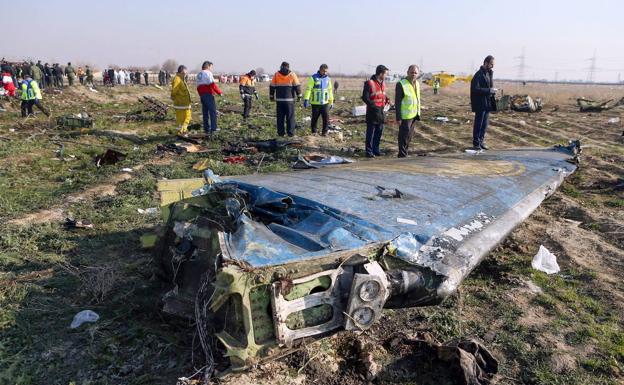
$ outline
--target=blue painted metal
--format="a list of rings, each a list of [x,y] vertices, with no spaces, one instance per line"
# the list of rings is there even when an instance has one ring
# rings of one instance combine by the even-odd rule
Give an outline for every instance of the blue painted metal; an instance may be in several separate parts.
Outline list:
[[[525,218],[576,166],[569,161],[574,154],[564,149],[523,149],[470,154],[441,155],[377,161],[367,161],[306,171],[241,176],[225,181],[239,184],[240,189],[252,192],[254,205],[265,200],[272,203],[270,213],[281,212],[291,219],[281,224],[264,225],[247,219],[236,233],[227,235],[229,256],[243,260],[253,267],[276,265],[319,257],[334,251],[356,247],[364,243],[392,240],[400,236],[399,242],[411,244],[410,248],[398,247],[404,259],[413,263],[432,264],[417,260],[424,255],[433,256],[430,250],[432,241],[445,239],[457,251],[463,243],[481,233],[495,237],[497,244],[507,233],[496,234],[495,227],[505,228],[506,224],[498,221],[515,210],[522,210],[518,217]],[[402,198],[379,198],[377,186],[398,190],[404,194]],[[476,264],[490,248],[485,248],[468,257],[474,259]],[[537,205],[525,205],[527,197],[538,200]],[[292,212],[285,214],[287,205],[282,199],[288,199]],[[471,262],[466,274],[475,266]],[[518,223],[509,223],[512,229]]]

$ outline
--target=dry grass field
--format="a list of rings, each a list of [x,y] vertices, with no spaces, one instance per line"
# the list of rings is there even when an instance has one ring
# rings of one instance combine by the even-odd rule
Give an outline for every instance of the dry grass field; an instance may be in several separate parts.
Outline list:
[[[158,206],[156,180],[200,176],[191,166],[206,157],[216,174],[231,175],[288,170],[298,152],[291,148],[252,164],[228,165],[219,150],[229,142],[245,139],[275,138],[274,108],[268,99],[268,84],[259,84],[261,98],[253,108],[252,128],[241,122],[237,85],[224,85],[225,97],[219,100],[221,130],[206,146],[216,151],[181,155],[156,153],[156,145],[172,142],[175,122],[123,121],[115,117],[138,109],[137,98],[146,94],[168,103],[169,90],[143,86],[99,88],[97,94],[79,86],[43,95],[54,116],[85,111],[95,117],[95,132],[68,131],[42,116],[21,120],[18,104],[3,102],[8,111],[0,114],[0,384],[175,384],[178,377],[191,376],[202,363],[192,324],[165,316],[158,307],[165,285],[157,279],[150,253],[140,248],[139,237],[159,223],[159,216],[141,214],[136,210]],[[491,148],[544,147],[580,139],[583,146],[580,169],[477,268],[456,294],[439,307],[385,310],[382,321],[364,334],[341,333],[308,346],[292,355],[219,380],[222,384],[366,384],[359,349],[370,343],[370,358],[383,367],[374,383],[443,384],[439,373],[427,371],[426,357],[407,356],[401,341],[425,330],[440,341],[466,336],[477,336],[496,355],[500,364],[497,384],[624,384],[624,140],[622,123],[610,124],[607,119],[624,115],[624,106],[601,113],[579,113],[575,98],[606,99],[624,97],[624,86],[606,86],[497,83],[505,94],[528,94],[543,98],[545,108],[539,113],[502,112],[492,115],[486,142]],[[413,155],[462,151],[471,145],[472,120],[466,83],[456,83],[434,96],[430,87],[423,86],[423,118],[409,147]],[[342,79],[333,116],[343,129],[343,138],[311,136],[303,117],[310,113],[297,107],[298,135],[307,150],[348,156],[363,162],[364,119],[351,117],[351,108],[358,104],[362,80]],[[532,269],[530,261],[541,244],[557,255],[562,272],[550,276]],[[390,115],[381,144],[388,157],[396,156],[398,127]],[[96,168],[92,157],[112,147],[128,154],[122,162]],[[82,309],[96,310],[101,320],[75,329],[68,328],[73,316]],[[93,229],[65,230],[62,224],[66,217],[92,221]],[[194,92],[193,122],[202,122],[197,96]],[[450,123],[434,122],[436,115],[450,118]],[[99,135],[111,131],[128,135]]]

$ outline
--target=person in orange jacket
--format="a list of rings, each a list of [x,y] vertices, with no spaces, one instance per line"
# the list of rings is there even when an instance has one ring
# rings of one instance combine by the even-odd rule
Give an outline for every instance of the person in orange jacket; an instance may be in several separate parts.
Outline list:
[[[244,104],[243,115],[243,119],[247,121],[252,105],[252,97],[258,99],[258,95],[257,91],[255,87],[256,79],[256,70],[252,70],[246,74],[241,76],[239,80],[239,90],[242,100]]]
[[[296,74],[289,69],[289,63],[283,61],[279,71],[274,74],[269,88],[270,96],[270,100],[276,102],[277,126],[277,131],[279,136],[285,136],[285,130],[284,124],[286,121],[287,132],[290,137],[294,136],[295,122],[295,107],[294,109],[295,97],[298,103],[302,94],[299,80]]]

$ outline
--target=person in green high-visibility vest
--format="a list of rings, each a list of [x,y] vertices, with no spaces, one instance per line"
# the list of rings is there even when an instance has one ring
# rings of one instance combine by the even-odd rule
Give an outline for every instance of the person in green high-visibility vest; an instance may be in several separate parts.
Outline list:
[[[408,148],[412,138],[416,121],[420,121],[421,113],[421,106],[420,87],[418,79],[420,72],[418,65],[410,65],[407,72],[407,77],[396,84],[395,97],[396,121],[400,123],[398,138],[398,157],[400,158],[408,156]]]
[[[328,64],[322,64],[317,73],[308,78],[306,91],[304,97],[304,109],[310,105],[312,106],[311,129],[312,134],[316,134],[318,118],[322,117],[322,126],[321,135],[326,137],[328,133],[329,117],[329,110],[333,109],[334,98],[333,91],[332,82],[328,74]]]
[[[436,77],[434,80],[433,85],[433,89],[434,95],[437,95],[439,93],[440,85],[440,79]]]
[[[41,102],[42,98],[42,94],[37,81],[33,80],[30,74],[26,74],[24,79],[19,79],[21,94],[20,96],[21,100],[21,113],[23,118],[34,114],[33,111],[33,106],[37,106],[46,116],[50,117],[50,112],[45,108]]]

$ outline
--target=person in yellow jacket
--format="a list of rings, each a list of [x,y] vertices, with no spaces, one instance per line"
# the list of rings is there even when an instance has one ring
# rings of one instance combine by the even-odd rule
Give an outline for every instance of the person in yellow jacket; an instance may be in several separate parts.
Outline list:
[[[412,138],[416,121],[420,121],[421,104],[420,91],[420,86],[418,81],[419,69],[418,65],[410,65],[407,71],[407,77],[397,83],[395,93],[395,98],[396,119],[400,124],[398,136],[398,149],[399,147],[398,158],[408,157],[408,148]]]
[[[42,94],[37,81],[33,80],[30,74],[26,74],[24,79],[20,81],[21,99],[21,114],[23,118],[34,115],[33,106],[37,106],[38,109],[42,111],[48,118],[50,115],[49,111],[45,108],[41,102],[42,98]]]
[[[322,130],[321,135],[326,137],[328,130],[329,115],[328,117],[329,110],[333,108],[334,97],[332,83],[328,73],[328,68],[327,64],[322,64],[316,74],[308,78],[306,91],[304,97],[304,108],[311,104],[312,108],[311,127],[312,134],[315,134],[317,130],[317,122],[320,115],[322,118]]]
[[[183,65],[180,65],[176,75],[172,81],[171,99],[173,100],[173,108],[175,109],[176,117],[176,121],[179,126],[178,135],[184,135],[188,132],[188,128],[191,118],[191,98],[189,89],[185,79],[187,72],[187,67]]]

